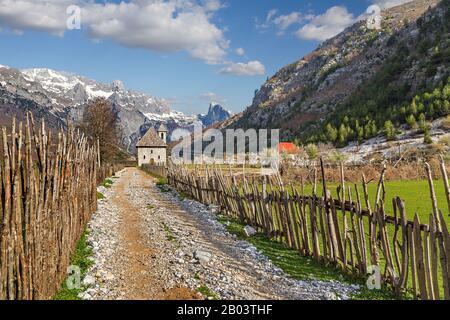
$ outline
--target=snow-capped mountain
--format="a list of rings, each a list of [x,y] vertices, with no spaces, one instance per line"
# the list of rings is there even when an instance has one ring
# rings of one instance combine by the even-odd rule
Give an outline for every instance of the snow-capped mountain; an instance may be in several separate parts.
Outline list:
[[[21,71],[27,81],[39,83],[46,92],[55,98],[55,107],[61,106],[66,107],[68,99],[73,106],[84,104],[88,101],[95,98],[103,98],[108,99],[127,109],[137,109],[143,112],[151,112],[158,113],[170,111],[170,107],[167,101],[160,99],[132,90],[126,90],[122,82],[119,80],[114,81],[110,84],[105,84],[80,76],[64,72],[59,72],[48,69],[26,69]]]
[[[95,98],[104,98],[109,100],[115,109],[123,132],[123,143],[127,146],[129,151],[133,152],[135,144],[150,126],[154,126],[164,123],[169,129],[169,135],[174,129],[181,128],[192,131],[195,124],[200,123],[209,126],[211,121],[215,116],[208,117],[206,122],[204,116],[187,116],[180,112],[172,111],[168,100],[156,98],[144,93],[126,89],[121,81],[117,80],[108,85],[74,74],[42,68],[20,70],[0,65],[0,108],[7,108],[10,115],[17,117],[16,113],[25,113],[30,110],[39,117],[46,118],[52,118],[52,122],[56,127],[65,126],[67,119],[76,122],[81,121],[86,103]]]

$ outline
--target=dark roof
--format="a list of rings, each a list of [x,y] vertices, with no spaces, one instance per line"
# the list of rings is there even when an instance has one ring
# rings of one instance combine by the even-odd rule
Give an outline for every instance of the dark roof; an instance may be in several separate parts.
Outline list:
[[[164,126],[166,125],[162,123],[162,125],[161,123],[157,130],[159,132],[168,132],[168,130],[166,126]]]
[[[167,147],[166,143],[159,137],[156,131],[152,128],[150,128],[147,132],[140,140],[136,146],[137,147]]]

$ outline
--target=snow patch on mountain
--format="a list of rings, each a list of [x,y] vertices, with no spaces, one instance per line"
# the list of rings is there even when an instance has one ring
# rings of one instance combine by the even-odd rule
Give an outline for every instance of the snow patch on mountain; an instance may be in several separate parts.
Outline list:
[[[154,113],[147,113],[143,114],[150,120],[153,121],[166,122],[171,120],[176,122],[183,123],[192,123],[190,124],[198,123],[202,124],[201,123],[197,116],[193,115],[189,116],[186,115],[181,112],[173,110],[169,113],[158,114]]]
[[[92,98],[103,98],[108,99],[113,93],[114,92],[110,92],[101,90],[96,90],[91,86],[86,86],[86,91],[89,97]]]
[[[60,72],[49,69],[41,68],[36,68],[32,69],[27,69],[21,70],[26,80],[40,83],[45,90],[57,94],[64,95],[68,93],[78,85],[82,86],[87,94],[87,99],[100,98],[108,98],[113,94],[113,90],[104,90],[105,86],[88,79],[65,72]]]
[[[207,115],[186,115],[181,112],[172,110],[169,101],[136,91],[126,89],[122,81],[116,80],[109,84],[104,84],[76,74],[44,68],[36,68],[20,70],[0,65],[0,84],[3,91],[3,103],[20,107],[17,98],[21,97],[21,101],[29,101],[44,114],[53,116],[61,123],[66,123],[67,119],[77,122],[82,120],[85,107],[90,101],[96,98],[105,98],[111,103],[115,111],[123,133],[122,141],[124,145],[129,146],[128,150],[133,153],[136,144],[149,127],[165,124],[169,130],[169,135],[175,130],[181,128],[192,132],[196,125],[206,127],[228,115],[220,105],[211,105]]]

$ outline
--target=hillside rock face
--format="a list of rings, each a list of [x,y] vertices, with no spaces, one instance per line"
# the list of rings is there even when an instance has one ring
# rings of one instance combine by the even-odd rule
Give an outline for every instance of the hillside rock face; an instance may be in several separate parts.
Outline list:
[[[289,139],[299,135],[304,130],[321,122],[336,106],[344,101],[365,81],[369,80],[380,68],[386,60],[396,52],[398,43],[402,41],[413,43],[418,34],[417,19],[436,6],[440,0],[417,0],[382,12],[382,30],[369,30],[365,21],[360,21],[351,26],[333,38],[322,43],[315,51],[296,62],[283,68],[267,81],[257,92],[251,105],[228,126],[238,128],[281,128],[282,138]],[[413,68],[418,67],[413,65],[403,76],[411,82],[412,88],[417,81],[413,78],[423,76]],[[394,36],[397,40],[392,44]]]
[[[180,112],[172,111],[170,105],[166,100],[154,97],[135,91],[126,89],[121,81],[117,80],[109,84],[103,84],[84,77],[64,72],[59,72],[48,69],[32,69],[20,70],[0,65],[0,109],[3,113],[0,117],[0,123],[7,123],[13,116],[19,120],[23,119],[27,111],[31,111],[38,119],[44,118],[52,126],[56,128],[65,127],[68,120],[77,122],[82,120],[85,107],[90,100],[101,97],[109,100],[116,112],[123,134],[122,141],[130,152],[134,152],[136,144],[150,126],[156,126],[164,122],[169,129],[169,135],[173,130],[181,128],[192,132],[195,124],[208,126],[216,121],[225,119],[225,114],[217,110],[205,117],[193,116],[187,116]]]
[[[228,119],[232,116],[231,112],[223,108],[220,104],[213,102],[211,102],[209,108],[208,113],[205,115],[198,115],[198,117],[205,127],[208,127],[215,124],[216,123],[224,121]]]

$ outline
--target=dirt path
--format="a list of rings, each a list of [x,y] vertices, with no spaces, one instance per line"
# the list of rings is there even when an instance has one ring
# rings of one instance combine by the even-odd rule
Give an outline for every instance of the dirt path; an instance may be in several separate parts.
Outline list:
[[[100,190],[105,193],[105,199],[100,201],[98,210],[90,224],[90,241],[94,249],[94,264],[84,281],[90,288],[83,293],[82,298],[89,299],[197,299],[209,296],[224,299],[327,299],[341,297],[345,298],[357,288],[339,282],[307,281],[299,281],[289,278],[254,247],[245,241],[239,240],[225,231],[209,208],[193,201],[182,199],[174,192],[162,192],[155,184],[155,180],[138,169],[128,168],[119,173],[112,188]]]

